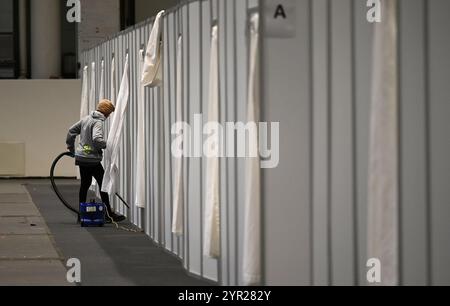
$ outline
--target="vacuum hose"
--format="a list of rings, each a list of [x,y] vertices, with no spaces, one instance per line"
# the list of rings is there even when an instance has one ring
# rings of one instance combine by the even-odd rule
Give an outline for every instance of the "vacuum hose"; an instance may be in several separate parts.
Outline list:
[[[59,199],[67,209],[68,209],[77,215],[77,216],[79,220],[80,216],[79,212],[68,204],[59,191],[54,179],[54,171],[56,166],[61,159],[66,156],[73,158],[73,154],[69,152],[64,152],[59,155],[54,161],[51,167],[50,174],[50,178],[53,190]]]
[[[79,212],[67,203],[67,202],[61,194],[56,184],[55,185],[54,172],[56,166],[61,159],[66,156],[73,158],[74,158],[74,155],[70,152],[65,152],[58,155],[58,156],[54,161],[51,167],[50,174],[50,179],[52,187],[53,190],[59,199],[67,209],[76,214],[78,218],[78,220],[80,220],[80,216]],[[129,210],[130,207],[122,197],[117,193],[114,193]]]

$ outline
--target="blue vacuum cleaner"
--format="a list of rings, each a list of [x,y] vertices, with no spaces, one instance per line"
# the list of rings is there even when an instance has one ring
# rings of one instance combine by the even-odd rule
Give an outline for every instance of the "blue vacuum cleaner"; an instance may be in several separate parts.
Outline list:
[[[78,216],[78,223],[80,223],[82,227],[103,227],[105,223],[106,213],[106,206],[102,203],[96,203],[94,199],[89,203],[79,203],[79,211],[73,208],[64,198],[60,192],[56,184],[55,185],[54,172],[56,166],[61,159],[66,156],[69,157],[74,158],[73,154],[69,152],[64,152],[59,155],[54,161],[51,167],[50,174],[50,179],[53,190],[61,202],[66,208]],[[130,207],[120,195],[118,193],[114,194],[122,201],[125,206],[129,209]]]
[[[80,203],[79,210],[81,227],[103,227],[105,223],[105,218],[106,208],[103,203],[96,203],[94,199],[89,203]]]

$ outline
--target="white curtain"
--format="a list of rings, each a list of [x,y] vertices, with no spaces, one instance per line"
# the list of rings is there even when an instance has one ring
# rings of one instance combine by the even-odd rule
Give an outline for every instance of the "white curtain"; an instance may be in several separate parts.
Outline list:
[[[105,97],[104,77],[104,60],[102,60],[101,65],[100,85],[99,90],[99,101],[104,99]]]
[[[398,285],[398,272],[398,175],[398,104],[397,93],[398,89],[397,78],[397,0],[382,0],[382,22],[375,25],[375,35],[373,49],[373,78],[370,133],[369,183],[368,196],[368,258],[378,258],[381,262],[381,285]]]
[[[261,207],[260,196],[261,192],[260,185],[260,174],[261,176],[260,158],[249,156],[246,161],[246,187],[244,223],[243,270],[243,280],[246,285],[258,285],[261,281],[261,226],[260,222],[261,216]],[[251,16],[250,23],[250,65],[249,69],[247,119],[248,123],[259,123],[260,109],[260,81],[259,58],[259,14],[256,13]],[[249,143],[249,152],[259,152],[258,134],[250,136]]]
[[[183,156],[179,157],[174,157],[174,177],[173,204],[172,231],[174,234],[181,235],[183,234],[183,208],[184,202],[183,193]],[[183,121],[182,112],[182,107],[183,103],[182,98],[183,75],[182,64],[182,38],[181,35],[178,39],[177,47],[176,78],[177,89],[176,96],[176,122],[178,126]]]
[[[102,60],[101,63],[100,85],[99,90],[99,101],[103,100],[105,98],[104,79],[104,60]],[[91,188],[90,189],[96,193],[96,197],[99,198],[100,198],[100,191],[98,187],[97,189],[97,184],[96,180],[92,180]]]
[[[88,66],[85,66],[83,70],[82,91],[81,98],[80,119],[82,119],[87,116],[88,116],[89,112],[89,81],[88,70]]]
[[[82,88],[81,99],[80,116],[80,120],[84,118],[89,115],[89,75],[88,71],[89,69],[88,65],[86,65],[83,70]],[[80,177],[79,168],[77,171],[77,179],[80,179],[81,175]]]
[[[110,86],[110,99],[113,104],[116,105],[116,85],[115,83],[116,79],[115,60],[113,56],[111,63],[111,67]],[[111,115],[114,116],[114,113]]]
[[[91,67],[91,75],[90,84],[89,103],[89,107],[88,114],[92,112],[94,109],[96,105],[96,95],[95,91],[96,85],[96,66],[95,62],[92,62]]]
[[[110,84],[110,89],[109,98],[111,102],[115,105],[116,105],[116,76],[115,61],[114,56],[111,61],[111,65]],[[114,119],[115,115],[115,111],[110,115],[110,119],[105,122],[105,131],[107,131],[107,135],[109,139],[109,137],[112,124],[111,124]],[[105,157],[104,155],[103,165],[105,165]]]
[[[141,82],[142,82],[144,86],[150,86],[152,87],[161,85],[162,81],[162,54],[163,54],[161,41],[162,35],[163,23],[162,23],[164,11],[160,11],[156,17],[154,22],[147,46]]]
[[[220,221],[219,176],[219,159],[218,154],[219,138],[219,133],[212,136],[211,146],[207,147],[206,183],[205,208],[205,222],[204,245],[204,255],[209,257],[216,258],[220,256]],[[210,81],[209,88],[208,123],[219,123],[219,70],[218,63],[219,59],[218,42],[218,25],[212,27],[211,37],[210,64]]]
[[[107,147],[105,151],[104,160],[105,166],[106,168],[103,182],[102,191],[110,195],[115,194],[119,176],[119,145],[123,130],[123,125],[125,113],[128,103],[130,90],[128,73],[129,67],[129,59],[128,54],[126,56],[123,75],[116,105],[116,109],[107,143]]]
[[[145,194],[146,184],[145,177],[146,179],[145,170],[146,172],[145,163],[145,113],[144,86],[140,81],[137,86],[138,86],[137,113],[138,117],[137,128],[137,141],[136,164],[135,193],[135,205],[140,208],[145,208]],[[144,62],[143,55],[144,57],[144,51],[140,49],[139,56],[139,73],[143,72]]]

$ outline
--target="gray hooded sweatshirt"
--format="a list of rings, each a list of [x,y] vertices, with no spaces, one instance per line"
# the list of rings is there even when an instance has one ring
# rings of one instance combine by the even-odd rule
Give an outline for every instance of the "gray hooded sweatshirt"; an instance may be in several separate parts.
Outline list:
[[[101,162],[103,158],[103,151],[106,147],[106,140],[104,139],[103,124],[106,118],[101,112],[96,111],[86,117],[71,127],[68,133],[66,142],[69,150],[75,154],[76,164],[79,165],[86,166],[95,165]],[[78,148],[75,153],[75,139],[80,134],[80,140]]]

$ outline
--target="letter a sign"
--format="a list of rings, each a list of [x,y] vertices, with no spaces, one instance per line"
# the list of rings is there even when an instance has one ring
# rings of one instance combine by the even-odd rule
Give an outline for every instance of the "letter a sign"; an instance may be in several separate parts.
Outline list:
[[[266,36],[270,37],[285,38],[290,38],[295,37],[296,13],[296,0],[266,0],[264,10],[265,10],[266,28]]]

